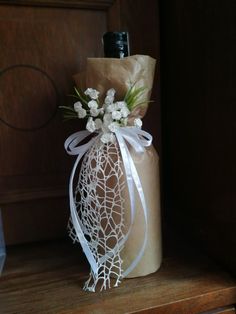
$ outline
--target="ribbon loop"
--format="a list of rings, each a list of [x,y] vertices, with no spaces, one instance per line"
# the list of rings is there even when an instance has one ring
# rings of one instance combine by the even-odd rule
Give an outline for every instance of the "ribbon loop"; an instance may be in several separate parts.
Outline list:
[[[131,231],[135,216],[135,207],[134,187],[136,188],[143,208],[145,228],[145,233],[142,246],[136,257],[129,267],[127,268],[123,274],[123,278],[127,275],[136,267],[144,253],[147,241],[148,215],[148,210],[141,182],[134,163],[129,151],[128,143],[137,153],[141,153],[145,152],[145,148],[151,145],[152,141],[152,136],[148,133],[136,127],[120,127],[115,133],[117,141],[119,145],[125,171],[130,200],[131,212],[131,221],[128,232],[122,240],[111,250],[105,254],[97,261],[96,261],[83,232],[83,226],[80,220],[75,203],[73,191],[73,184],[75,172],[79,162],[83,156],[101,135],[101,133],[91,139],[85,144],[78,146],[83,140],[92,134],[86,130],[77,132],[68,137],[64,145],[68,154],[73,155],[78,155],[71,174],[69,188],[70,206],[72,223],[77,237],[90,264],[92,270],[94,274],[98,274],[99,265],[105,262],[111,255],[115,255],[117,251],[119,251],[127,240]]]
[[[121,128],[115,133],[120,133],[125,139],[135,150],[138,153],[144,152],[146,147],[150,146],[152,142],[152,138],[151,134],[136,127],[124,127],[126,128]]]
[[[78,215],[74,199],[73,188],[74,178],[75,172],[79,163],[79,162],[88,149],[93,145],[96,140],[98,136],[93,138],[87,143],[81,146],[77,146],[80,142],[90,135],[91,133],[87,131],[80,131],[71,135],[65,142],[64,146],[69,155],[75,155],[79,155],[78,156],[72,170],[70,178],[69,189],[70,209],[71,213],[71,217],[74,229],[81,245],[84,252],[90,264],[92,270],[94,274],[98,274],[98,265],[88,244],[88,242],[85,237],[82,228],[82,224]]]
[[[89,131],[85,130],[81,131],[79,131],[75,133],[68,137],[64,144],[65,149],[69,155],[79,155],[83,150],[87,150],[87,147],[90,142],[87,143],[78,147],[77,146],[78,144],[91,134]]]

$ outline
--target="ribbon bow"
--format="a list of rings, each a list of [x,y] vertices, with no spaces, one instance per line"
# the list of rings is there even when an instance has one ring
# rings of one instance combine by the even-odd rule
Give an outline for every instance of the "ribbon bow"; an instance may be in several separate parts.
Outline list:
[[[150,146],[152,142],[152,136],[148,133],[136,127],[120,127],[114,132],[119,145],[124,166],[131,206],[131,223],[128,231],[125,236],[116,246],[97,261],[95,259],[82,230],[82,224],[77,212],[74,200],[73,189],[74,176],[79,162],[83,156],[101,135],[100,133],[91,139],[86,144],[78,146],[83,140],[92,134],[86,130],[77,132],[68,137],[64,145],[66,152],[71,155],[77,155],[77,158],[71,173],[69,187],[69,193],[71,217],[74,229],[84,252],[87,258],[92,270],[95,275],[98,274],[99,265],[105,262],[111,255],[115,255],[118,250],[122,247],[127,240],[131,231],[135,215],[135,209],[134,186],[137,189],[143,210],[145,223],[145,233],[142,246],[136,257],[129,267],[123,272],[123,277],[127,276],[137,265],[142,257],[147,243],[148,211],[143,189],[136,168],[129,151],[129,147],[127,145],[128,142],[137,153],[143,153],[146,147]]]

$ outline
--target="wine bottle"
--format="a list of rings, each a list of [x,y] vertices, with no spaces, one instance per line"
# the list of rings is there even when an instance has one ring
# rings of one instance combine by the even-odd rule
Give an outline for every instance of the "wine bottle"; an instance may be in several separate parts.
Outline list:
[[[129,37],[128,32],[108,32],[103,35],[103,36],[104,56],[108,58],[123,58],[129,56]]]

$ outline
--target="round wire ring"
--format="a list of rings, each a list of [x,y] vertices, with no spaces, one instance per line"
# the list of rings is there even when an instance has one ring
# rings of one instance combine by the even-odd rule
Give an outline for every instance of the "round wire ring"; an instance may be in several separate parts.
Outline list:
[[[54,118],[57,112],[59,103],[60,103],[60,96],[57,88],[53,80],[52,79],[46,72],[39,68],[35,66],[27,64],[17,64],[8,67],[2,70],[0,70],[0,78],[7,72],[16,68],[28,68],[36,71],[39,72],[49,80],[53,88],[56,95],[56,104],[54,109],[52,112],[52,113],[47,120],[38,126],[30,128],[27,128],[17,127],[8,122],[1,117],[0,116],[0,121],[7,126],[13,129],[20,131],[25,131],[25,132],[38,130],[43,128],[47,125],[48,125],[50,121]]]

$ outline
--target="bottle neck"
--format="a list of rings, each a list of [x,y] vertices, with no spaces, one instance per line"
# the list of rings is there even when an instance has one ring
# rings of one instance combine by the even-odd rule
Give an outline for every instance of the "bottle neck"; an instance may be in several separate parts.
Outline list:
[[[128,33],[126,32],[109,32],[104,34],[103,38],[104,52],[104,56],[108,58],[123,58],[129,56],[129,46]]]

